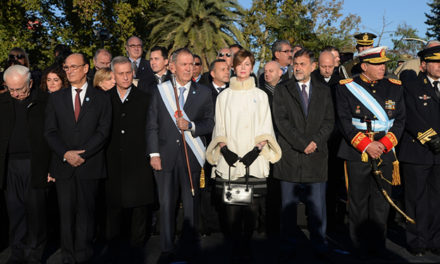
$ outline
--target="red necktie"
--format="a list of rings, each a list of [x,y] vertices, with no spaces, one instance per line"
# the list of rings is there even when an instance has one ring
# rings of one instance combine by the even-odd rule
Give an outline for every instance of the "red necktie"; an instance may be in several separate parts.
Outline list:
[[[83,90],[81,89],[75,89],[75,90],[77,93],[75,97],[75,107],[74,112],[75,116],[75,120],[78,121],[78,119],[80,112],[81,108],[80,93]]]

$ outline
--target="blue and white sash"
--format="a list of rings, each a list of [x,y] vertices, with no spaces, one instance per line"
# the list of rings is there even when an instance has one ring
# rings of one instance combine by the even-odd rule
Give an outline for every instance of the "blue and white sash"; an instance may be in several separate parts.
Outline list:
[[[172,85],[170,81],[167,81],[157,85],[160,94],[168,112],[169,112],[170,116],[176,125],[176,129],[180,132],[180,130],[177,126],[176,122],[175,113],[177,110],[175,99],[174,90]],[[188,145],[196,157],[201,167],[203,167],[205,160],[205,147],[200,138],[201,137],[193,137],[191,131],[184,131],[185,139]],[[186,114],[183,109],[181,109],[184,119],[191,121]]]
[[[347,87],[347,88],[366,108],[376,116],[378,120],[373,120],[371,124],[372,124],[372,129],[374,132],[383,131],[387,133],[389,129],[393,126],[394,119],[390,120],[389,119],[386,113],[382,107],[373,96],[369,93],[360,85],[353,81],[344,85]],[[359,129],[366,130],[367,128],[366,123],[361,121],[361,120],[356,118],[352,118],[352,123],[355,127]]]

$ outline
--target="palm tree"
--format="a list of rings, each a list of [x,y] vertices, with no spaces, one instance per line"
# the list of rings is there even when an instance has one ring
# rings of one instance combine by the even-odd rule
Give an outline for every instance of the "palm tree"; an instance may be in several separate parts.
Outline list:
[[[223,1],[221,0],[170,0],[164,3],[164,8],[150,21],[148,25],[153,27],[150,36],[150,43],[153,45],[160,45],[169,48],[170,52],[182,47],[187,47],[202,58],[205,69],[209,63],[215,59],[216,55],[216,51],[233,43],[244,43],[242,34],[238,27],[238,21],[242,13],[242,7],[234,0]]]

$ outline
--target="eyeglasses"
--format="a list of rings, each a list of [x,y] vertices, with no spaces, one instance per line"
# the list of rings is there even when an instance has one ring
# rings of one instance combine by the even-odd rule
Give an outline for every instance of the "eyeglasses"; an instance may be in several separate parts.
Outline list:
[[[293,53],[293,50],[291,49],[289,50],[283,50],[279,52],[289,53]]]
[[[218,57],[222,57],[226,56],[227,57],[231,57],[232,56],[231,53],[218,53]]]
[[[26,91],[27,87],[27,85],[26,85],[21,88],[13,89],[6,86],[5,87],[7,88],[10,93],[23,93],[21,92]]]
[[[199,63],[194,63],[195,66],[201,66],[203,64]]]
[[[24,59],[25,57],[25,55],[21,54],[15,54],[17,55],[11,54],[9,54],[9,59],[13,60],[14,59]]]
[[[129,48],[142,48],[142,44],[130,44],[132,45],[128,45]]]
[[[71,70],[75,71],[81,67],[85,65],[86,64],[81,64],[83,65],[73,65],[69,66],[65,65],[62,67],[63,70],[67,72],[67,71]]]

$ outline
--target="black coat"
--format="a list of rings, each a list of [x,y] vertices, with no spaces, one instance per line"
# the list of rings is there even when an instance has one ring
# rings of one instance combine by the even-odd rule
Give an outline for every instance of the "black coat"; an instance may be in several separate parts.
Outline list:
[[[332,100],[329,89],[321,83],[312,79],[310,87],[308,111],[306,116],[303,109],[303,101],[300,93],[298,84],[295,80],[291,80],[278,85],[275,90],[273,101],[273,114],[278,133],[278,142],[281,148],[283,155],[280,161],[274,165],[274,177],[283,181],[307,183],[319,182],[323,182],[327,180],[327,163],[328,155],[327,142],[334,125],[334,114]],[[317,151],[307,156],[304,152],[305,149],[312,140],[317,144]]]
[[[146,151],[146,134],[147,112],[150,97],[133,86],[125,102],[122,103],[115,87],[108,92],[112,103],[112,125],[109,142],[106,152],[108,177],[106,181],[106,187],[107,199],[110,205],[125,207],[136,207],[148,204],[153,202],[153,195],[154,191],[152,171]]]
[[[28,123],[29,129],[28,134],[31,151],[31,183],[33,188],[44,188],[48,186],[47,179],[49,168],[51,152],[47,143],[44,137],[44,128],[45,112],[48,94],[38,89],[32,89],[30,96],[30,100],[27,109]],[[14,127],[15,117],[15,111],[13,101],[14,100],[9,93],[0,94],[0,112],[2,116],[0,119],[0,188],[5,188],[8,146],[12,131]]]
[[[75,120],[71,87],[50,94],[46,111],[45,134],[46,139],[52,151],[51,172],[53,177],[66,179],[72,177],[75,173],[82,179],[98,179],[106,177],[105,160],[105,156],[104,147],[107,142],[111,124],[111,104],[108,95],[103,91],[94,88],[89,83],[77,122]],[[68,163],[63,161],[64,154],[70,150],[86,150],[81,156],[86,160],[83,164],[75,168]]]
[[[158,82],[154,74],[152,75],[147,75],[147,77],[145,77],[139,80],[139,82],[137,86],[139,90],[145,93],[146,93],[150,96],[152,95],[154,90],[158,88],[157,87]],[[164,78],[163,82],[170,80],[172,80],[172,75],[170,71],[167,71]]]
[[[429,150],[426,144],[422,144],[417,138],[420,135],[430,130],[435,131],[438,135],[440,132],[440,98],[436,95],[435,91],[425,74],[421,72],[418,77],[415,76],[406,78],[405,71],[400,75],[403,83],[406,110],[406,123],[404,132],[400,143],[399,160],[402,162],[431,165],[434,164],[440,164],[440,154],[435,155],[432,151]]]

